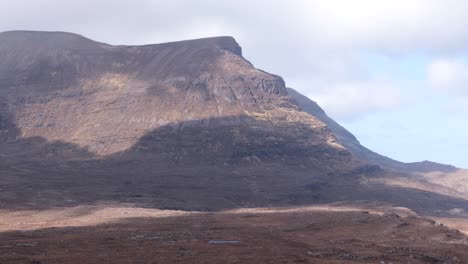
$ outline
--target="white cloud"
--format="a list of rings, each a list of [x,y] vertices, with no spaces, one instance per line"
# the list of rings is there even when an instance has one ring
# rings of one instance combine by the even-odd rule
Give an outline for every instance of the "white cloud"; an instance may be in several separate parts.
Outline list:
[[[340,49],[371,48],[384,52],[396,53],[411,50],[424,50],[438,52],[466,52],[468,48],[465,44],[468,37],[467,16],[468,2],[460,0],[355,0],[351,1],[339,0],[296,0],[292,2],[288,0],[248,0],[228,1],[206,0],[193,1],[177,0],[142,0],[135,2],[123,0],[108,0],[94,1],[90,0],[72,1],[50,0],[0,0],[0,31],[12,29],[58,29],[84,33],[95,37],[104,36],[106,41],[133,43],[146,42],[148,38],[161,39],[171,36],[184,39],[187,32],[205,31],[204,28],[216,27],[225,29],[224,33],[245,33],[246,40],[256,43],[268,43],[274,47],[280,44],[289,43],[303,47],[314,47]]]
[[[468,9],[468,2],[456,0],[397,0],[389,1],[361,0],[348,1],[332,0],[323,1],[319,0],[301,2],[308,8],[304,8],[304,14],[309,13],[307,20],[310,26],[314,28],[323,36],[329,44],[339,47],[365,47],[384,52],[395,53],[424,50],[434,52],[454,52],[465,51],[468,49],[465,44],[468,37],[468,29],[466,25],[468,19],[465,14]]]
[[[361,117],[369,113],[380,111],[390,110],[403,104],[406,100],[401,93],[400,88],[390,80],[383,78],[374,78],[366,80],[328,81],[329,82],[315,81],[307,81],[303,83],[312,84],[316,87],[309,89],[305,89],[299,90],[309,97],[312,98],[322,106],[331,117],[340,120],[350,120]]]
[[[468,112],[468,97],[467,97],[463,99],[462,100],[460,104],[462,108],[465,112]]]
[[[455,94],[464,95],[468,95],[468,67],[459,61],[446,59],[439,59],[432,62],[428,65],[427,72],[427,82],[430,87],[437,90],[442,91],[446,91]]]
[[[427,68],[426,75],[427,73],[426,82],[427,86],[434,91],[444,96],[448,97],[447,101],[449,102],[444,109],[454,112],[463,111],[468,111],[468,66],[461,61],[453,59],[437,59],[430,63]]]

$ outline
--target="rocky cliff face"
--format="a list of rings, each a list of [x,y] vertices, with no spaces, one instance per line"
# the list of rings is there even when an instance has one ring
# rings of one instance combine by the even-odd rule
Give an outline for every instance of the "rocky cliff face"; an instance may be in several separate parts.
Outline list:
[[[446,189],[430,195],[394,186],[385,188],[376,178],[393,178],[424,164],[408,165],[381,156],[363,147],[352,134],[328,117],[318,105],[286,86],[282,78],[257,69],[242,56],[242,50],[232,37],[222,37],[140,46],[113,46],[96,42],[74,34],[58,32],[36,32],[17,31],[0,33],[0,168],[3,175],[8,175],[0,200],[4,206],[14,203],[34,205],[91,202],[106,200],[141,202],[150,206],[183,208],[214,209],[244,205],[299,204],[341,200],[379,200],[423,207],[431,203],[440,210],[449,199]],[[464,207],[463,201],[454,200],[453,204]]]
[[[41,137],[49,141],[61,141],[74,144],[97,156],[116,154],[130,149],[146,151],[152,144],[148,139],[152,134],[181,135],[193,129],[194,136],[191,140],[201,145],[190,150],[195,152],[213,148],[214,154],[222,154],[226,159],[244,152],[224,153],[244,143],[246,159],[257,159],[264,155],[282,155],[281,150],[274,150],[276,145],[285,145],[289,152],[294,153],[288,146],[296,144],[299,149],[321,145],[335,152],[344,151],[326,125],[317,118],[299,110],[294,100],[289,96],[283,80],[279,77],[256,69],[242,57],[241,49],[232,37],[223,37],[144,46],[109,46],[69,33],[17,32],[1,33],[0,42],[1,98],[10,123],[9,136],[16,131],[16,138]],[[255,148],[247,150],[248,144],[255,144]],[[180,156],[181,153],[172,153],[167,156]],[[172,142],[163,148],[171,148]],[[166,151],[158,145],[159,151]],[[264,149],[263,153],[258,153],[260,148]],[[206,137],[205,143],[199,142]]]

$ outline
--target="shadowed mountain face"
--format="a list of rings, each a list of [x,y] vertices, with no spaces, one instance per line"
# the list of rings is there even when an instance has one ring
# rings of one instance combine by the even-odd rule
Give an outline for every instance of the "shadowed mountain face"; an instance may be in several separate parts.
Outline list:
[[[0,171],[4,180],[0,200],[2,207],[24,206],[43,207],[104,201],[134,202],[154,207],[213,210],[246,206],[300,204],[346,200],[376,200],[395,203],[426,211],[468,207],[464,199],[468,194],[452,186],[431,180],[422,174],[435,171],[446,173],[458,172],[457,168],[431,163],[404,164],[379,155],[363,147],[352,134],[328,117],[317,104],[286,86],[282,78],[257,69],[243,57],[240,47],[232,37],[221,37],[143,46],[113,46],[96,42],[74,34],[57,32],[33,32],[17,31],[0,33]],[[405,183],[397,185],[396,178]]]

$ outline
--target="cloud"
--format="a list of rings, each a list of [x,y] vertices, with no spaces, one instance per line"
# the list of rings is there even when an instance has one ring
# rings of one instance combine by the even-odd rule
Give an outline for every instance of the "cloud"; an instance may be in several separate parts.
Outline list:
[[[432,90],[441,94],[449,97],[447,104],[444,109],[452,112],[463,111],[468,111],[468,66],[464,64],[461,60],[451,59],[436,59],[429,64],[426,71],[427,76],[426,81],[427,86]]]
[[[307,84],[315,83],[313,85],[320,88],[299,90],[304,94],[318,102],[326,111],[332,117],[339,120],[353,120],[371,113],[390,110],[401,106],[406,100],[401,92],[400,87],[390,80],[383,78],[374,78],[366,80],[331,81],[325,83],[321,81],[306,81]]]
[[[468,67],[461,62],[456,60],[442,59],[437,59],[430,63],[427,68],[427,82],[430,87],[437,90],[442,91],[446,91],[458,95],[468,95]]]
[[[206,32],[201,37],[217,31],[203,31],[207,27],[216,27],[226,34],[237,33],[250,42],[277,47],[288,43],[302,47],[339,50],[343,49],[370,48],[383,52],[395,53],[418,50],[437,52],[465,52],[468,48],[465,44],[468,38],[467,16],[468,2],[456,0],[380,0],[356,0],[352,1],[334,0],[297,0],[293,2],[285,0],[255,0],[222,1],[208,0],[191,1],[179,0],[142,0],[138,1],[110,0],[94,1],[90,0],[72,1],[50,0],[0,0],[2,8],[0,12],[0,30],[21,29],[48,29],[71,30],[112,42],[139,43],[153,39],[168,40],[167,37],[183,38],[190,32]]]
[[[468,112],[468,97],[463,99],[462,100],[461,105],[463,110],[466,112]]]
[[[468,29],[465,25],[468,20],[465,14],[468,9],[468,2],[455,0],[398,0],[388,1],[360,0],[349,1],[331,0],[326,1],[312,0],[305,4],[304,13],[310,12],[307,20],[309,25],[314,28],[324,37],[327,43],[337,47],[370,48],[381,52],[396,53],[415,51],[442,52],[440,53],[465,52],[468,48],[465,44],[468,38]]]

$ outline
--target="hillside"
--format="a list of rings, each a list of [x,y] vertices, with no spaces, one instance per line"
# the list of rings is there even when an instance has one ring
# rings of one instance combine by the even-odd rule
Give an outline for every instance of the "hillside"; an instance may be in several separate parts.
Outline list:
[[[453,173],[465,182],[464,172],[454,167],[429,162],[405,164],[377,154],[362,146],[352,134],[330,118],[316,103],[288,88],[281,77],[257,69],[242,56],[242,49],[232,37],[220,37],[142,46],[114,46],[97,42],[71,33],[14,31],[0,33],[0,166],[4,181],[0,198],[0,207],[43,208],[109,202],[128,202],[161,209],[209,210],[259,206],[304,205],[328,202],[369,200],[391,203],[431,214],[440,214],[456,208],[468,209],[467,192],[461,189],[459,181],[440,181],[429,177],[429,173],[442,173],[448,177]]]

